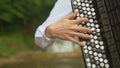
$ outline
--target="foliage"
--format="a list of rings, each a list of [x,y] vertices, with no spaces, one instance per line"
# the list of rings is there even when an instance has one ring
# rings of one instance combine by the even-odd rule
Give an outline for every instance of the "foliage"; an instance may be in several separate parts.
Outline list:
[[[1,22],[5,24],[1,25],[5,28],[11,24],[14,24],[18,26],[16,27],[20,27],[28,25],[34,26],[38,26],[38,23],[40,26],[40,23],[44,22],[42,21],[45,20],[46,16],[48,16],[48,12],[49,13],[51,8],[53,8],[50,6],[54,6],[53,5],[55,1],[56,0],[46,0],[48,1],[44,0],[0,0],[0,25],[1,23]]]
[[[54,0],[50,1],[52,0],[45,1],[47,0],[0,0],[0,7],[1,5],[0,12],[0,19],[7,22],[8,23],[12,23],[12,20],[19,19],[27,21],[29,19],[30,20],[35,18],[37,21],[40,17],[40,16],[43,12],[41,11],[44,11],[44,8],[46,12],[48,8],[49,9],[51,4],[55,1]],[[23,22],[26,23],[28,22]]]
[[[8,56],[12,54],[16,53],[17,50],[29,50],[33,48],[34,42],[34,32],[36,28],[37,27],[41,24],[42,24],[44,20],[45,20],[53,6],[56,0],[0,0],[0,56]]]

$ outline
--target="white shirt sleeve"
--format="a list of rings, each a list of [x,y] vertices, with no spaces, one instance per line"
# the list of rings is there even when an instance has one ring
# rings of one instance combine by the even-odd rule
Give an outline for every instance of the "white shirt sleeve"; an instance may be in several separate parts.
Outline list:
[[[45,29],[46,29],[48,25],[52,24],[59,20],[65,16],[70,14],[71,12],[72,14],[71,0],[57,0],[57,1],[51,12],[49,16],[44,23],[37,28],[35,35],[35,41],[36,45],[37,45],[43,48],[48,46],[52,44],[53,43],[55,39],[51,39],[46,37],[45,34]]]

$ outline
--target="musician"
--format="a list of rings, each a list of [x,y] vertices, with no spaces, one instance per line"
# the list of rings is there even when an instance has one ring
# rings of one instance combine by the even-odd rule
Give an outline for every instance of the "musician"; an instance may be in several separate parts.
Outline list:
[[[73,14],[72,11],[71,0],[57,0],[57,1],[51,12],[49,16],[44,23],[37,28],[35,35],[35,43],[39,46],[43,48],[48,46],[52,44],[56,38],[58,38],[64,40],[70,41],[79,45],[84,46],[86,45],[85,42],[82,42],[74,38],[77,37],[83,38],[86,39],[91,39],[91,36],[87,34],[83,34],[83,32],[91,33],[92,31],[91,29],[83,27],[81,27],[77,25],[82,22],[86,22],[90,21],[86,18],[80,18],[76,20],[73,19],[76,17],[76,16],[78,12],[77,9]]]

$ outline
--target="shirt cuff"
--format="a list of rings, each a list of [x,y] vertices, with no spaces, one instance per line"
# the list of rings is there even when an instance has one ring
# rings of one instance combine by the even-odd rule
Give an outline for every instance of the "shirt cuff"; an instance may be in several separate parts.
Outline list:
[[[45,34],[44,32],[44,36],[46,40],[51,41],[49,40],[53,40],[55,39],[48,38]]]
[[[43,33],[43,37],[44,36],[46,40],[50,41],[51,40],[55,40],[51,38],[49,38],[47,37],[45,33],[47,32],[45,32],[47,27],[46,27]]]

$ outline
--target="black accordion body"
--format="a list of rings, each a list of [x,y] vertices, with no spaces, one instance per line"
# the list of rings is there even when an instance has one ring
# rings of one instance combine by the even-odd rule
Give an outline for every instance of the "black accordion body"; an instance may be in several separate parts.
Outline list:
[[[71,0],[72,5],[73,9],[73,11],[78,10],[79,10],[79,14],[78,12],[76,19],[83,17],[85,17],[89,18],[89,22],[87,23],[82,22],[79,26],[87,27],[92,29],[93,31],[92,35],[93,35],[92,39],[90,40],[85,40],[80,38],[80,41],[85,41],[87,46],[83,47],[81,47],[82,49],[83,55],[85,62],[85,64],[86,68],[120,68],[120,0]]]

